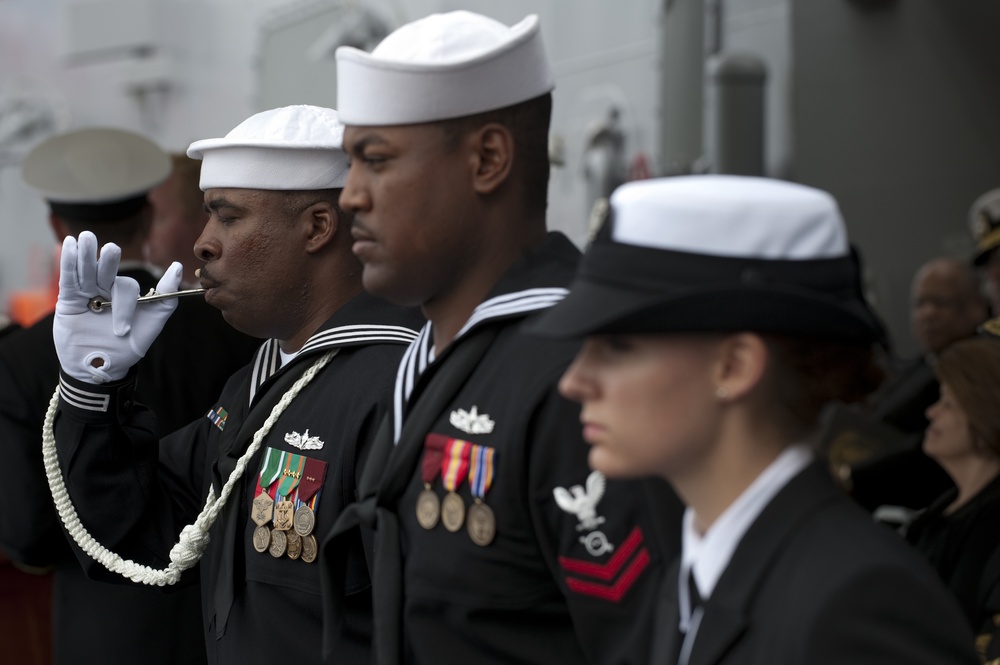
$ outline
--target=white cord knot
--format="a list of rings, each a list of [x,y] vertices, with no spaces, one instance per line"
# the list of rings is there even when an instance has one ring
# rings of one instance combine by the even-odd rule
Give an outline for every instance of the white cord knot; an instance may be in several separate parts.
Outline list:
[[[175,565],[185,570],[193,566],[201,557],[210,540],[209,532],[202,530],[196,523],[184,527],[181,532],[179,540],[170,551],[170,557],[171,565]]]

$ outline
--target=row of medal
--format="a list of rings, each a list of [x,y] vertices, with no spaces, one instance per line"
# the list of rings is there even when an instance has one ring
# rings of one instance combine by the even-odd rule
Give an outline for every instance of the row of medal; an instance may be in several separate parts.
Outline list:
[[[495,470],[495,449],[431,433],[426,436],[420,475],[425,488],[417,498],[416,509],[417,522],[425,529],[432,530],[440,522],[446,530],[455,533],[465,524],[468,535],[475,544],[485,547],[492,542],[496,534],[496,521],[493,511],[483,501],[492,484]],[[473,501],[466,511],[465,503],[457,491],[467,476]],[[432,487],[439,473],[442,478],[444,489],[448,492],[442,502]]]
[[[301,455],[268,447],[263,457],[251,509],[251,518],[257,526],[252,537],[254,549],[261,553],[267,552],[275,558],[287,557],[294,560],[300,559],[308,563],[315,561],[319,547],[313,532],[316,520],[316,510],[325,477],[327,466],[326,462]]]

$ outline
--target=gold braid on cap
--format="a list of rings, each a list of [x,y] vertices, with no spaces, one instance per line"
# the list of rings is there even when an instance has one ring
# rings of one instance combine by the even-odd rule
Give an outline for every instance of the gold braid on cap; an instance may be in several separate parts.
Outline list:
[[[996,317],[986,321],[980,326],[978,331],[981,336],[995,338],[1000,340],[1000,317]]]

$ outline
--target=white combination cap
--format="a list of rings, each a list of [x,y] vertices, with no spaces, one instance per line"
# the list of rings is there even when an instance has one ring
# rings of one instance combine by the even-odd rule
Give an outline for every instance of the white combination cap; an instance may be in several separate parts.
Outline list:
[[[828,193],[817,189],[784,181],[762,178],[718,175],[708,177],[694,176],[638,181],[623,185],[613,192],[610,202],[615,212],[615,222],[611,231],[614,242],[639,246],[708,255],[764,259],[809,260],[847,256],[849,252],[847,232],[836,202]]]
[[[51,203],[81,204],[104,204],[117,202],[143,195],[167,179],[173,166],[168,155],[152,141],[136,133],[115,128],[85,128],[54,136],[37,145],[24,159],[21,168],[22,181]]]
[[[352,47],[341,46],[336,50],[338,102],[343,123],[353,125],[396,125],[429,122],[466,116],[510,106],[549,93],[554,87],[554,81],[545,52],[537,15],[530,15],[511,28],[486,16],[466,11],[455,11],[426,17],[402,26],[385,38],[370,54]]]
[[[203,160],[200,179],[200,189],[231,188],[270,190],[314,190],[342,188],[345,184],[349,165],[348,156],[342,151],[343,127],[335,110],[316,106],[298,105],[273,109],[256,114],[239,124],[223,138],[199,140],[191,144],[187,151],[189,157]]]
[[[714,175],[654,179],[624,184],[612,194],[603,224],[581,262],[567,297],[540,317],[531,328],[537,333],[560,338],[609,333],[685,333],[751,331],[868,343],[885,341],[883,325],[862,296],[860,257],[852,250],[837,204],[828,193],[802,185],[761,178]]]

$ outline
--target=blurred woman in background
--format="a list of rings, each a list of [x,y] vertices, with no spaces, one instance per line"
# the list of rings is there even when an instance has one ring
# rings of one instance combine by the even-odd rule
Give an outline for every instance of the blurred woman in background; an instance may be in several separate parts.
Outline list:
[[[924,452],[940,464],[957,486],[946,492],[925,511],[918,515],[906,531],[906,538],[926,557],[958,600],[972,628],[979,631],[988,615],[984,605],[984,593],[998,584],[995,572],[990,580],[983,577],[986,563],[1000,544],[1000,339],[984,336],[954,343],[941,354],[934,370],[941,384],[940,399],[927,410],[929,425],[923,442]]]

